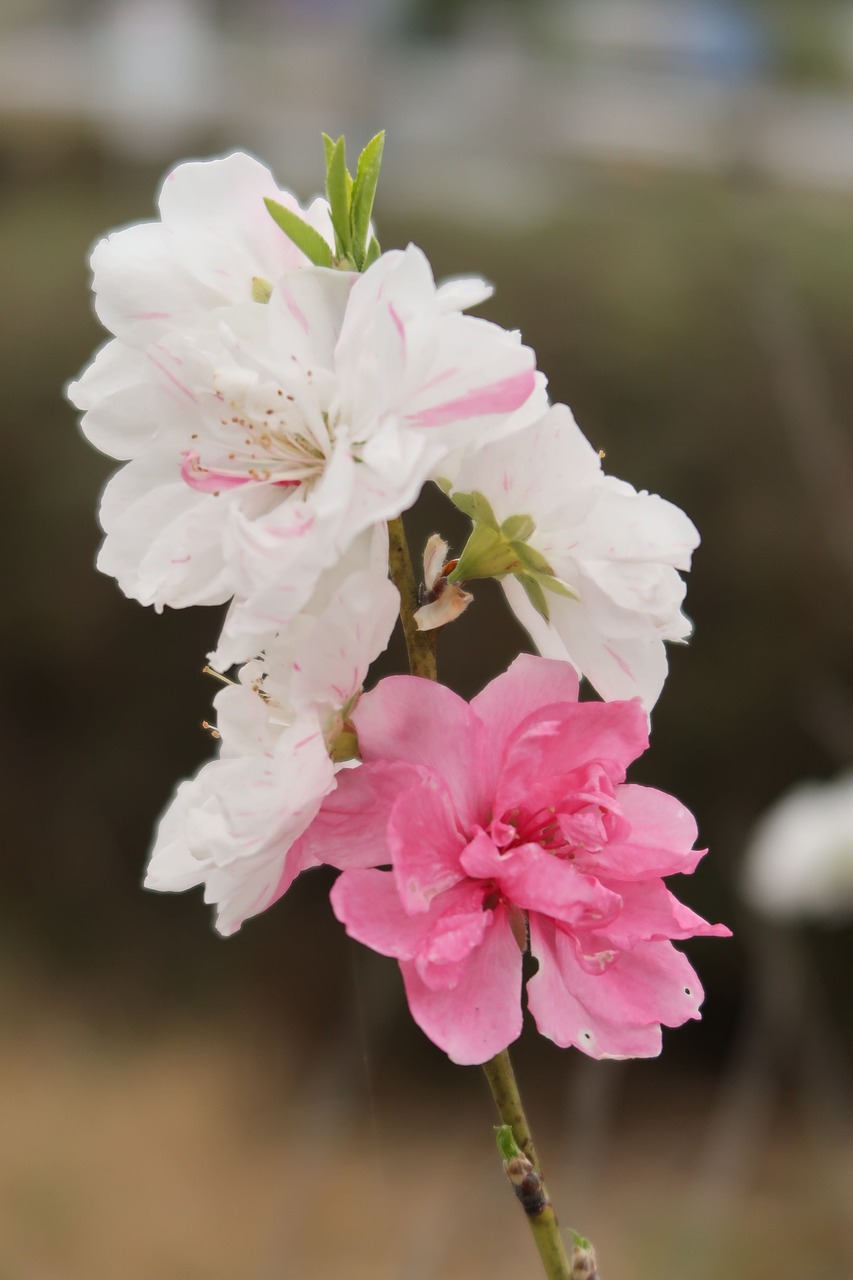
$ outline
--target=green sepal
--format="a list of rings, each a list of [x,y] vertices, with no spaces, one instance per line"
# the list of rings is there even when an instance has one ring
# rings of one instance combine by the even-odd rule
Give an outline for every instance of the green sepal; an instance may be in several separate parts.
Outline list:
[[[496,1144],[503,1159],[507,1161],[514,1159],[523,1154],[515,1140],[511,1125],[507,1124],[495,1127]]]
[[[509,542],[517,541],[526,542],[535,531],[536,527],[535,521],[530,516],[521,514],[508,517],[499,528]]]
[[[360,754],[357,732],[344,729],[336,736],[330,750],[330,758],[335,763],[340,763],[359,758]]]
[[[498,533],[500,529],[497,519],[489,502],[485,495],[478,491],[467,493],[456,492],[451,495],[451,500],[456,507],[476,523],[482,524]]]
[[[358,269],[363,270],[368,252],[367,241],[370,222],[381,165],[385,136],[384,130],[373,137],[364,148],[359,157],[355,179],[352,187],[350,211],[353,256]],[[375,237],[371,237],[371,248]]]
[[[381,255],[381,251],[379,243],[375,235],[372,236],[365,255],[362,267],[362,271],[366,271]]]
[[[264,202],[270,214],[279,227],[306,256],[316,266],[330,268],[333,262],[331,250],[321,235],[300,217],[273,200],[265,197]]]
[[[518,541],[513,544],[520,560],[525,569],[532,573],[553,576],[553,570],[543,554],[525,542]]]
[[[352,180],[346,168],[345,149],[345,139],[343,135],[333,142],[324,135],[324,147],[326,151],[327,172],[326,177],[326,190],[339,258],[350,258],[352,248],[352,235],[350,215],[350,195],[352,187]]]
[[[533,575],[544,589],[552,593],[569,599],[580,600],[579,594],[568,586],[558,578],[551,574]]]
[[[535,578],[527,574],[522,573],[515,575],[523,588],[532,606],[546,622],[550,622],[550,612],[545,594],[539,581]]]
[[[573,1245],[577,1248],[588,1251],[592,1249],[591,1242],[586,1238],[582,1236],[573,1229],[571,1229],[572,1241]]]
[[[453,583],[493,577],[501,578],[521,567],[519,558],[511,546],[503,537],[498,529],[494,529],[482,522],[476,522],[456,566],[448,576],[447,581]]]
[[[448,479],[444,477],[437,477],[433,480],[445,496],[449,497],[452,489],[452,482]]]

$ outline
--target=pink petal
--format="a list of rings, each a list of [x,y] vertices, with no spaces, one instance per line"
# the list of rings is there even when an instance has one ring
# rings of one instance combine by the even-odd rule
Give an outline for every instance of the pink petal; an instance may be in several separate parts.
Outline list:
[[[402,961],[414,961],[429,985],[445,988],[459,982],[460,965],[474,948],[478,947],[493,917],[493,912],[483,910],[484,889],[467,881],[436,897],[426,912],[410,913],[405,910],[391,873],[370,869],[344,871],[333,886],[330,896],[334,914],[345,925],[348,935],[379,952]]]
[[[420,785],[422,772],[407,765],[377,763],[340,771],[337,775],[337,787],[324,801],[317,816],[302,838],[306,843],[305,855],[318,862],[342,868],[388,865],[392,860],[388,840],[388,825],[392,808],[403,790]]]
[[[497,768],[507,744],[522,721],[541,708],[559,702],[576,703],[578,696],[579,678],[569,663],[538,658],[528,654],[520,654],[506,671],[489,683],[471,702],[471,708],[487,728],[491,754]]]
[[[589,762],[600,762],[613,783],[622,783],[628,765],[648,747],[647,718],[637,700],[627,702],[559,704],[541,708],[519,725],[506,753],[498,781],[494,816],[501,816],[520,803],[528,810],[559,802],[562,797],[560,782],[580,766]]]
[[[434,925],[434,914],[408,915],[404,910],[391,873],[372,869],[345,870],[331,887],[330,900],[335,916],[344,925],[349,936],[378,952],[399,959],[412,959]]]
[[[574,1046],[595,1058],[654,1057],[660,1053],[662,1039],[660,1025],[615,1025],[590,1012],[568,986],[557,954],[555,930],[551,922],[534,913],[530,917],[531,949],[538,962],[538,971],[528,982],[528,1005],[541,1033],[563,1048]]]
[[[667,941],[639,942],[633,949],[619,953],[612,962],[600,972],[589,972],[579,961],[576,941],[557,925],[555,935],[555,953],[566,987],[592,1014],[615,1025],[641,1026],[659,1022],[668,1026],[678,1026],[689,1019],[697,1018],[704,994],[696,974],[685,957]]]
[[[482,892],[476,896],[480,901],[471,901],[470,896],[459,904],[460,910],[446,910],[437,921],[415,956],[415,965],[418,975],[430,990],[446,990],[457,987],[463,975],[463,966],[472,952],[481,945],[493,919],[493,912],[482,908]]]
[[[571,863],[560,860],[534,844],[521,845],[502,855],[481,831],[462,853],[461,863],[469,875],[493,880],[507,900],[518,907],[537,911],[576,927],[597,928],[597,923],[612,918],[621,908],[621,899],[618,894],[600,885],[595,878],[578,872]]]
[[[631,949],[639,942],[686,939],[695,936],[730,936],[731,932],[725,925],[710,925],[674,897],[659,878],[640,882],[619,882],[608,880],[604,883],[622,898],[623,909],[615,918],[592,931],[592,945],[595,950],[610,948],[618,950]]]
[[[521,406],[533,393],[537,386],[534,368],[528,368],[484,386],[471,389],[455,399],[428,407],[408,417],[409,425],[416,428],[427,428],[445,425],[469,418],[508,414]]]
[[[218,494],[223,491],[239,487],[251,482],[251,478],[208,469],[200,465],[200,455],[191,449],[181,453],[180,474],[185,483],[199,492]]]
[[[498,907],[481,946],[477,947],[460,968],[458,984],[452,988],[434,991],[426,985],[411,962],[400,963],[412,1017],[429,1038],[447,1053],[453,1062],[463,1065],[479,1064],[489,1059],[518,1037],[522,1024],[521,997],[522,957],[504,909]]]
[[[631,829],[626,838],[613,840],[601,854],[591,855],[578,852],[577,865],[615,880],[643,880],[677,873],[692,874],[705,851],[692,849],[698,833],[696,823],[691,813],[675,798],[655,789],[626,783],[617,789],[616,798],[622,816]]]
[[[426,774],[418,786],[410,789],[398,798],[393,808],[388,828],[388,839],[397,886],[406,911],[425,911],[434,897],[462,879],[464,874],[460,866],[460,853],[466,843],[458,831],[451,799],[443,779],[434,774]]]
[[[383,680],[371,691],[362,697],[352,717],[358,733],[361,752],[364,762],[390,760],[426,767],[445,779],[461,826],[470,830],[479,822],[486,807],[486,795],[480,765],[486,754],[486,732],[465,701],[444,686],[412,676],[393,676]]]

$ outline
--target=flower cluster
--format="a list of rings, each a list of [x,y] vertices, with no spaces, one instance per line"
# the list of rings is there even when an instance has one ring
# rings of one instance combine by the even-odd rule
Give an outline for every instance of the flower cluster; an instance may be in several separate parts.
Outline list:
[[[92,260],[97,314],[113,336],[68,391],[91,443],[123,464],[103,491],[100,516],[105,535],[97,563],[128,595],[156,608],[229,603],[210,661],[226,685],[215,698],[219,754],[179,788],[160,824],[145,884],[160,891],[202,886],[226,935],[280,897],[301,870],[323,863],[342,868],[331,901],[351,935],[399,960],[413,1016],[457,1062],[483,1061],[519,1035],[522,953],[529,948],[539,967],[528,988],[530,1009],[542,1033],[599,1057],[656,1054],[662,1027],[696,1015],[702,989],[671,940],[726,930],[706,924],[671,898],[660,876],[693,869],[695,827],[676,800],[625,783],[625,767],[646,747],[648,716],[666,678],[665,642],[687,639],[682,577],[699,537],[681,510],[608,475],[565,406],[548,404],[545,379],[519,335],[465,312],[490,294],[475,277],[437,286],[427,258],[415,247],[381,253],[371,222],[382,137],[365,148],[354,179],[346,170],[342,141],[327,140],[327,196],[303,208],[254,158],[241,154],[176,167],[163,184],[157,220],[117,231],[96,246]],[[387,645],[401,602],[388,574],[388,524],[412,506],[427,482],[436,482],[472,521],[469,541],[454,560],[438,534],[427,544],[421,608],[402,602],[422,630],[446,626],[472,602],[469,583],[495,576],[542,657],[523,657],[468,706],[440,684],[394,676],[364,695],[368,667]],[[606,700],[578,703],[578,673]]]

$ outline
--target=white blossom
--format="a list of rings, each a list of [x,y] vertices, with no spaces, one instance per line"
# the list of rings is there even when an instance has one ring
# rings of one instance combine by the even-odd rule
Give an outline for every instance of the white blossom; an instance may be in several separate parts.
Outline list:
[[[677,570],[687,570],[700,537],[689,518],[675,505],[603,473],[600,458],[579,429],[567,407],[556,404],[533,427],[471,455],[451,477],[454,494],[483,493],[500,524],[513,517],[529,517],[523,541],[546,562],[558,590],[544,590],[548,620],[535,608],[518,577],[510,574],[501,580],[509,602],[542,656],[570,661],[607,700],[639,696],[648,710],[656,701],[668,672],[664,641],[684,641],[692,628],[681,610],[686,587]]]
[[[325,580],[310,603],[283,635],[270,638],[264,655],[242,668],[238,683],[222,689],[215,698],[220,754],[201,768],[193,779],[183,782],[161,820],[145,881],[147,888],[178,892],[203,883],[205,901],[217,905],[217,927],[223,935],[235,932],[246,918],[266,908],[284,893],[298,873],[317,862],[299,839],[315,816],[324,797],[335,788],[336,766],[330,755],[356,701],[370,663],[384,649],[395,621],[399,602],[396,588],[374,566],[349,573],[344,581]]]
[[[165,177],[158,200],[159,220],[135,224],[109,234],[94,247],[91,260],[96,311],[105,328],[129,345],[146,351],[163,333],[193,327],[222,306],[253,300],[259,287],[307,264],[306,256],[279,230],[269,214],[263,200],[269,197],[310,223],[331,246],[333,235],[327,202],[319,198],[304,210],[289,191],[280,189],[269,170],[251,156],[239,152],[221,158],[181,163]]]
[[[267,632],[281,628],[306,604],[322,574],[337,563],[355,536],[410,507],[425,481],[449,455],[458,456],[533,422],[544,406],[544,381],[517,335],[458,311],[489,292],[481,280],[457,281],[437,288],[424,255],[414,247],[381,256],[363,275],[307,265],[290,243],[262,205],[269,174],[246,156],[247,189],[215,206],[230,160],[181,167],[165,185],[161,201],[163,221],[119,232],[95,252],[98,311],[120,336],[106,346],[68,394],[84,414],[82,429],[96,446],[127,463],[106,486],[99,515],[106,535],[97,565],[116,578],[126,594],[158,609],[235,600],[231,621],[231,660],[243,661],[253,654],[260,617]],[[269,288],[252,293],[259,272]],[[241,609],[245,614],[245,638],[239,641]],[[144,277],[150,251],[151,279]]]
[[[799,783],[771,805],[755,825],[746,849],[742,880],[743,894],[753,907],[767,916],[784,920],[849,918],[853,913],[853,773],[846,773],[831,781]]]

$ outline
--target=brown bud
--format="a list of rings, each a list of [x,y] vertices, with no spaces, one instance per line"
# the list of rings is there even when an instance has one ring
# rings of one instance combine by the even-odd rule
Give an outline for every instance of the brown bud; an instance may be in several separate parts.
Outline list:
[[[571,1274],[572,1280],[600,1280],[594,1248],[586,1242],[585,1246],[575,1243],[572,1251],[571,1260]]]
[[[504,1167],[515,1192],[526,1214],[531,1217],[535,1217],[542,1213],[549,1203],[539,1174],[529,1159],[522,1153],[505,1162]]]

